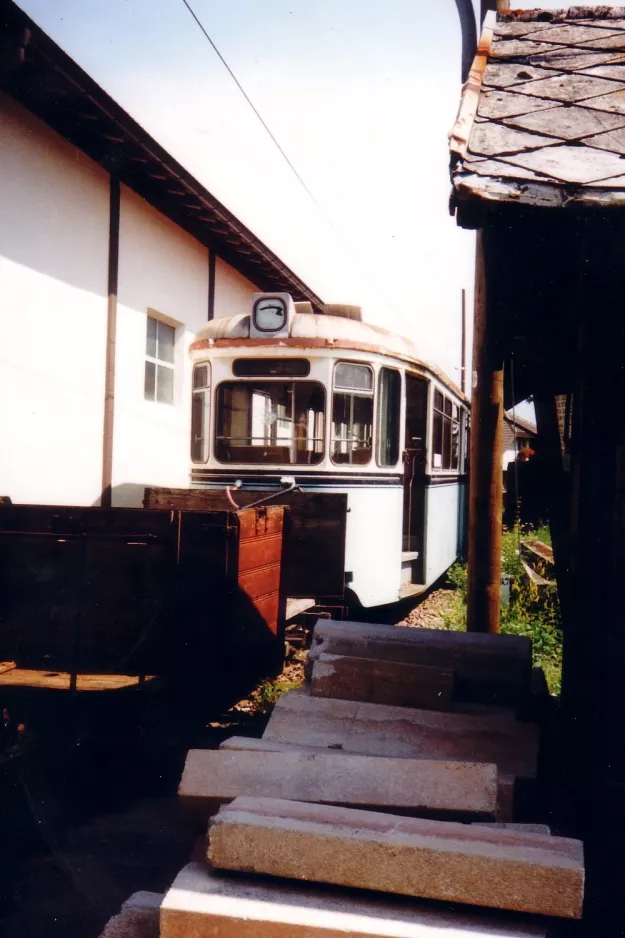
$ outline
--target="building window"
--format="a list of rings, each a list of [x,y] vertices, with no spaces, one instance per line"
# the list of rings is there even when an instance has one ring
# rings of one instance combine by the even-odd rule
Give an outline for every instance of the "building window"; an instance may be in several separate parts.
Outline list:
[[[373,394],[373,369],[367,365],[342,362],[335,366],[332,420],[331,457],[334,463],[364,465],[370,462],[372,455]]]
[[[148,315],[147,322],[145,373],[144,384],[144,395],[146,400],[172,404],[174,400],[174,366],[175,328]]]
[[[401,376],[399,372],[393,369],[382,367],[378,379],[377,444],[377,458],[379,466],[395,466],[399,457],[400,405],[401,399]]]
[[[210,363],[196,364],[193,370],[192,389],[191,432],[191,459],[193,463],[206,463],[209,455],[209,428],[210,406]]]
[[[460,459],[460,408],[438,390],[434,388],[433,411],[432,456],[432,466],[434,470],[458,471]]]

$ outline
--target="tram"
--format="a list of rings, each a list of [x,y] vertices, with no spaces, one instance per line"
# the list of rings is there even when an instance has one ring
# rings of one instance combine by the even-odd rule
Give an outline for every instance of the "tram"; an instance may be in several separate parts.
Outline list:
[[[358,307],[326,305],[324,314],[314,314],[310,303],[294,303],[289,294],[253,294],[249,311],[209,321],[189,347],[192,360],[191,486],[226,490],[230,498],[239,490],[256,490],[263,499],[284,491],[346,493],[348,507],[345,550],[345,589],[350,602],[369,608],[389,604],[427,590],[463,552],[467,514],[468,400],[442,372],[420,360],[415,343],[360,320]]]

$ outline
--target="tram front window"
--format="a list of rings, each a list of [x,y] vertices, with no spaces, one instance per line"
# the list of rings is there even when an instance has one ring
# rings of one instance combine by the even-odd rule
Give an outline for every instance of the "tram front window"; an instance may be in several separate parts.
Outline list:
[[[320,463],[324,454],[324,427],[325,393],[323,386],[315,382],[304,381],[288,382],[224,382],[219,386],[217,396],[217,420],[215,453],[218,460],[225,463],[310,465]]]

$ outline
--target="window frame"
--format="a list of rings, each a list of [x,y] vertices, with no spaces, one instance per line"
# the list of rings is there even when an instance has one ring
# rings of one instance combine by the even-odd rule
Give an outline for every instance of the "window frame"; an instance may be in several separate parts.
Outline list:
[[[341,467],[358,468],[371,465],[374,460],[375,441],[376,375],[375,369],[370,362],[357,361],[348,359],[342,359],[334,362],[332,373],[331,396],[331,405],[328,409],[329,438],[328,451],[331,464]],[[334,410],[335,398],[336,394],[349,395],[353,398],[358,397],[371,401],[371,442],[368,459],[364,462],[354,462],[351,458],[348,462],[336,461],[333,448],[335,442],[351,443],[347,440],[335,440],[333,433],[334,421]],[[336,386],[336,377],[337,369],[342,365],[350,365],[365,368],[371,373],[371,389],[364,389]],[[353,405],[350,409],[350,419],[353,424]],[[349,451],[350,458],[354,452],[353,447]]]
[[[229,377],[220,381],[214,388],[214,418],[212,422],[211,440],[212,444],[213,459],[221,465],[228,466],[237,465],[264,466],[286,466],[293,468],[311,466],[320,466],[326,458],[327,430],[328,388],[321,380],[313,378],[268,378],[264,377],[259,379]],[[323,407],[319,412],[323,418],[323,432],[321,438],[314,437],[312,442],[321,441],[321,453],[312,453],[320,458],[312,462],[287,462],[263,463],[261,459],[256,462],[247,462],[243,460],[224,460],[219,457],[219,448],[218,431],[220,427],[220,420],[223,420],[223,407],[221,401],[221,396],[225,385],[253,386],[259,380],[264,384],[283,384],[292,385],[303,384],[314,385],[321,389],[323,397]],[[252,414],[251,408],[247,417],[251,424]]]
[[[177,326],[163,318],[154,315],[151,309],[146,314],[146,320],[144,362],[144,387],[143,398],[146,402],[171,406],[175,406],[176,400],[176,362]],[[159,325],[172,330],[173,335],[172,352],[172,362],[158,357],[159,347]],[[158,371],[160,367],[168,369],[171,373],[171,400],[159,400],[158,395],[159,382],[158,377]],[[156,324],[156,355],[149,355],[148,350],[150,320]],[[149,397],[146,390],[147,364],[154,366],[154,395]]]
[[[466,408],[453,397],[433,384],[432,389],[431,419],[432,423],[430,455],[430,468],[432,474],[459,476],[463,474],[463,414]],[[440,420],[441,432],[441,466],[434,466],[435,451],[436,419]],[[453,466],[454,456],[454,427],[457,427],[457,439],[458,443],[456,468]],[[437,406],[437,395],[442,399],[441,407]],[[448,465],[445,465],[445,455],[448,455]]]
[[[375,436],[376,466],[380,468],[388,469],[397,467],[401,457],[402,408],[403,388],[403,378],[401,370],[397,368],[385,365],[381,365],[378,371],[377,380],[377,396],[375,410]],[[382,397],[381,392],[381,386],[382,376],[385,371],[396,375],[399,380],[397,393],[398,399],[397,428],[396,426],[396,443],[397,455],[395,461],[390,463],[384,463],[381,458],[381,446],[382,442],[381,425],[381,401]]]
[[[190,460],[193,465],[206,465],[210,457],[212,429],[211,425],[212,409],[212,370],[210,361],[194,362],[193,365],[191,379],[191,409],[190,432]],[[194,439],[194,408],[195,400],[202,394],[204,411],[203,430],[204,436],[200,438],[204,445],[205,458],[199,459],[194,458],[194,444],[199,441]],[[208,376],[206,385],[199,387],[195,387],[195,376],[197,369],[206,367]]]

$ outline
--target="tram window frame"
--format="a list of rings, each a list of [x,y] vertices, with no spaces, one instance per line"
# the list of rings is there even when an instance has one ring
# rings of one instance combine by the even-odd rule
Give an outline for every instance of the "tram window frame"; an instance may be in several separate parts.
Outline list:
[[[212,383],[211,366],[210,362],[199,362],[194,365],[192,375],[191,426],[191,437],[190,456],[193,464],[207,464],[210,453],[210,443],[211,391]],[[205,383],[199,383],[201,379],[200,375],[202,369],[206,369],[206,378]],[[200,427],[196,427],[196,420],[199,416]],[[200,435],[196,436],[196,429],[200,430]],[[196,447],[198,443],[202,444],[198,451]]]
[[[382,366],[378,373],[376,428],[376,463],[380,468],[393,467],[397,465],[400,454],[402,376],[398,369]],[[383,409],[385,398],[382,383],[386,375],[395,385],[388,391],[388,408],[384,414]],[[386,458],[384,453],[385,448],[389,454]]]
[[[332,413],[328,415],[330,426],[330,459],[333,464],[341,466],[360,466],[369,465],[373,458],[374,408],[375,398],[375,374],[372,365],[361,361],[343,360],[335,362],[333,372],[332,395]],[[343,407],[349,406],[349,419],[340,424],[345,427],[345,434],[339,437],[335,436],[335,418],[336,408],[340,398],[344,398]],[[363,426],[369,428],[369,435],[360,439],[354,438],[353,434],[354,419],[356,408],[360,409],[364,406],[368,412],[364,416]],[[369,373],[368,387],[359,387],[357,383],[340,377],[341,368],[356,368],[355,375]],[[352,430],[352,440],[346,438],[349,432],[348,427]],[[358,446],[363,442],[368,445]]]
[[[146,339],[144,369],[144,399],[150,402],[174,405],[175,401],[176,354],[177,330],[176,325],[148,313],[146,317]]]
[[[215,389],[215,414],[213,438],[213,451],[215,460],[224,465],[263,465],[306,466],[319,465],[325,459],[326,445],[327,389],[321,381],[302,379],[265,379],[259,381],[254,379],[230,379],[220,382]],[[281,419],[296,426],[294,412],[297,408],[296,389],[305,386],[321,392],[321,407],[313,412],[313,436],[302,437],[306,444],[306,450],[297,449],[295,436],[283,446],[276,440],[258,445],[253,444],[228,447],[228,441],[235,439],[253,439],[254,406],[252,393],[239,414],[246,414],[247,432],[245,437],[238,438],[224,433],[226,426],[226,409],[224,399],[224,391],[249,388],[255,389],[259,397],[263,397],[266,388],[286,386],[290,386],[295,402],[291,417],[280,418],[277,414],[271,425],[279,423]],[[307,459],[277,459],[278,450],[290,450],[294,455],[307,454]],[[223,457],[226,451],[232,452],[228,459]],[[312,449],[308,449],[308,443],[312,443]],[[320,429],[316,425],[319,421]]]
[[[431,467],[433,473],[444,473],[458,475],[461,471],[462,440],[461,433],[461,417],[463,409],[451,398],[434,385],[432,399],[432,420]],[[437,456],[440,462],[436,464]],[[454,448],[454,439],[456,444]]]

